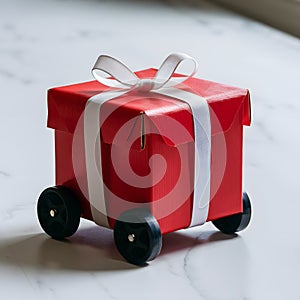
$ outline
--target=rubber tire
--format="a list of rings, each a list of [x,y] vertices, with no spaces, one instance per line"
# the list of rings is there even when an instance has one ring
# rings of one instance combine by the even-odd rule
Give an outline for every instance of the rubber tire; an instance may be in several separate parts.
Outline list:
[[[212,221],[212,222],[217,229],[226,234],[233,234],[235,233],[243,230],[249,225],[251,218],[252,211],[250,199],[247,193],[244,192],[242,197],[243,203],[243,211],[244,212],[225,217]]]
[[[50,187],[44,190],[41,194],[38,200],[37,209],[37,213],[40,224],[43,229],[48,235],[57,240],[61,240],[74,234],[77,230],[79,226],[80,220],[80,207],[79,202],[73,194],[69,189],[63,186],[56,186],[54,187]],[[54,217],[50,217],[50,210],[55,209],[57,213]]]
[[[120,215],[114,226],[114,239],[116,247],[122,256],[130,263],[136,265],[143,265],[147,262],[153,260],[160,253],[162,246],[162,236],[159,225],[157,221],[150,212],[140,209],[132,209],[134,210],[127,211]],[[128,239],[129,234],[134,234],[135,239],[132,243]]]

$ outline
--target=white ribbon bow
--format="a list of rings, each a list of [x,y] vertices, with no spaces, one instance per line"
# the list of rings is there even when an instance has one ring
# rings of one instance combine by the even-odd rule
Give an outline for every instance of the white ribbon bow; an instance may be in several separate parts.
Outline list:
[[[101,107],[104,102],[121,96],[133,90],[137,90],[146,92],[150,91],[186,102],[190,106],[193,116],[195,143],[195,159],[194,182],[193,207],[190,227],[205,223],[207,219],[210,199],[210,169],[211,147],[211,129],[209,108],[206,100],[199,95],[176,88],[174,86],[183,82],[194,75],[197,71],[198,65],[196,61],[191,57],[185,54],[179,53],[175,53],[168,56],[161,65],[154,78],[144,79],[139,78],[125,65],[114,58],[104,55],[99,56],[92,70],[92,73],[96,80],[105,85],[110,87],[119,88],[118,90],[110,90],[96,95],[88,99],[84,113],[84,129],[85,151],[88,191],[88,198],[91,204],[91,208],[94,221],[101,226],[109,227],[105,202],[102,174],[98,174],[102,169],[100,138],[100,126],[105,120],[99,120]],[[192,65],[191,71],[187,75],[173,76],[178,67],[184,62],[190,62]],[[95,162],[95,157],[100,158],[100,161]],[[104,78],[103,73],[110,76]]]
[[[191,57],[186,54],[180,53],[175,53],[169,55],[160,66],[154,78],[152,79],[140,79],[124,64],[112,57],[104,55],[99,56],[92,70],[92,73],[95,79],[101,83],[107,86],[126,89],[135,89],[143,91],[157,90],[163,88],[172,87],[186,80],[196,74],[198,67],[197,62]],[[185,61],[192,63],[192,68],[188,75],[173,77],[172,76],[180,65]],[[113,77],[109,78],[103,77],[103,72]]]

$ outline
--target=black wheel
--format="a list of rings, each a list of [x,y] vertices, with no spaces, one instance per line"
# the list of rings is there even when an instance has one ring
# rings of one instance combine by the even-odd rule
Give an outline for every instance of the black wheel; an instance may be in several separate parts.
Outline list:
[[[139,209],[135,209],[122,213],[116,222],[114,228],[114,238],[116,246],[122,256],[129,262],[136,265],[142,265],[149,261],[154,259],[160,252],[162,245],[162,237],[159,225],[158,223],[151,213],[147,211]]]
[[[38,218],[41,226],[47,234],[55,239],[61,240],[74,234],[78,228],[80,221],[80,207],[78,201],[70,190],[65,187],[61,186],[54,187],[50,187],[43,191],[38,200],[37,209]]]
[[[250,200],[249,196],[244,192],[242,197],[243,203],[243,211],[244,212],[225,217],[212,221],[212,222],[215,226],[217,228],[222,232],[228,234],[233,234],[240,231],[244,229],[249,225],[251,217],[251,212],[252,212]]]

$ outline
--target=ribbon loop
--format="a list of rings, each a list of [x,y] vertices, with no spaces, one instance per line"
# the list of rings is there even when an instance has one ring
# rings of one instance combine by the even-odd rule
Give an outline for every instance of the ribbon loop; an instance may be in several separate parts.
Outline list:
[[[154,79],[155,83],[155,89],[159,89],[163,87],[171,87],[183,82],[189,78],[195,75],[198,69],[198,64],[195,59],[186,54],[182,53],[173,53],[168,56],[161,65],[156,74]],[[192,62],[192,68],[186,75],[175,77],[172,76],[178,68],[183,62]]]
[[[128,67],[118,60],[112,57],[105,55],[100,55],[97,60],[93,68],[92,69],[92,73],[95,79],[101,83],[105,85],[110,87],[125,88],[130,88],[137,85],[140,80]],[[103,72],[112,77],[113,78],[108,78],[103,76]]]

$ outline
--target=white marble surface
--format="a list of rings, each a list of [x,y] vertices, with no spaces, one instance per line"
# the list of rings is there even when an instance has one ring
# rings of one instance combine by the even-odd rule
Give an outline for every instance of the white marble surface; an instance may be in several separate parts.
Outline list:
[[[84,297],[94,299],[207,299],[211,300],[260,299],[299,299],[300,259],[299,217],[300,213],[299,181],[300,157],[299,123],[300,107],[299,90],[300,68],[300,43],[297,39],[237,15],[201,2],[196,9],[168,3],[162,4],[149,1],[53,0],[49,1],[27,0],[0,0],[0,84],[1,90],[0,123],[0,225],[0,299],[79,299]],[[174,51],[188,52],[200,62],[199,76],[228,84],[249,88],[252,94],[253,126],[245,129],[245,187],[251,196],[254,207],[254,218],[250,227],[235,238],[227,238],[215,230],[211,224],[189,230],[172,233],[165,237],[162,254],[145,268],[133,267],[122,260],[113,243],[112,232],[83,221],[77,234],[65,243],[50,240],[39,227],[35,213],[36,198],[44,188],[53,184],[53,152],[52,131],[46,128],[46,88],[91,79],[90,68],[99,53],[108,53],[121,59],[134,69],[157,66],[166,55]]]

